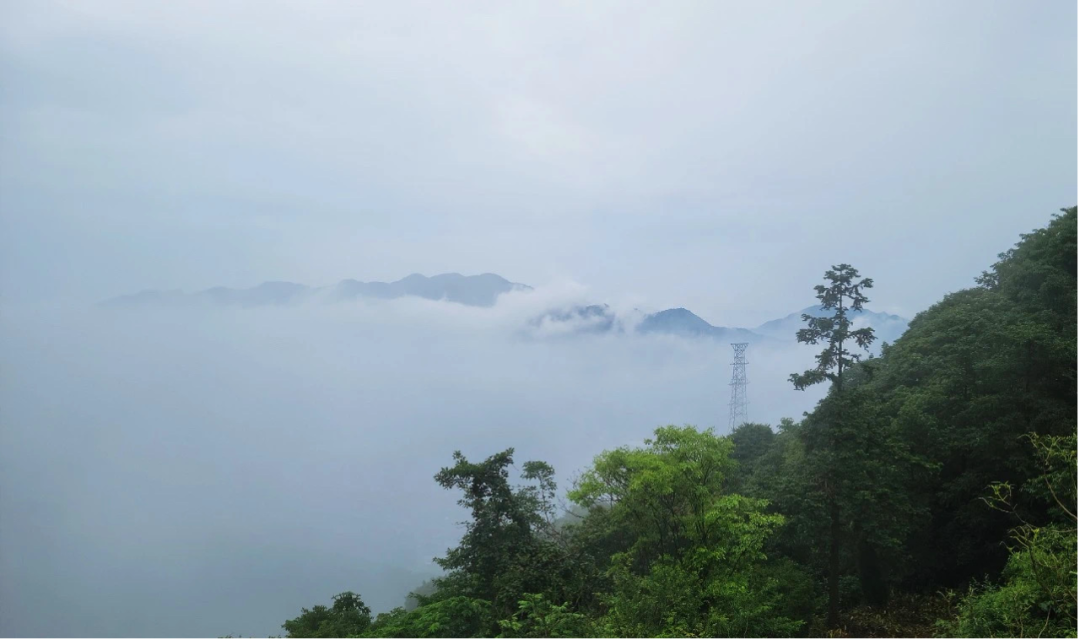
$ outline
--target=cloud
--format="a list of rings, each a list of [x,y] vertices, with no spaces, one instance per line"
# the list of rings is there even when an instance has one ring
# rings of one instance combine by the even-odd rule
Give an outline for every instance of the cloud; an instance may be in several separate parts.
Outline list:
[[[168,310],[16,307],[3,314],[0,353],[15,375],[0,386],[5,426],[0,441],[0,517],[7,523],[0,541],[0,596],[7,605],[0,632],[6,635],[206,635],[275,633],[285,618],[344,589],[358,589],[375,610],[389,610],[434,569],[429,560],[457,542],[462,511],[431,478],[457,448],[474,458],[515,446],[518,463],[539,458],[555,465],[563,486],[601,450],[640,441],[658,425],[689,423],[726,429],[730,346],[667,336],[522,334],[521,329],[538,311],[587,298],[587,288],[570,283],[526,294],[506,293],[492,309],[415,299],[274,308]],[[797,416],[815,398],[791,391],[781,378],[797,367],[790,352],[750,352],[750,417],[775,422],[781,415]],[[45,615],[45,605],[65,615]]]

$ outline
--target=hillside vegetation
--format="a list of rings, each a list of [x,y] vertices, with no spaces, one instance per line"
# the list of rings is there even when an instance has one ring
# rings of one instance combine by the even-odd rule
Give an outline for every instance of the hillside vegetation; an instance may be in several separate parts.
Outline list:
[[[832,268],[816,295],[833,316],[806,316],[797,339],[823,349],[811,368],[790,378],[797,389],[822,382],[830,394],[799,421],[785,420],[778,425],[744,424],[727,436],[689,426],[663,426],[637,447],[602,452],[566,493],[559,493],[551,466],[539,461],[516,465],[512,448],[475,461],[456,453],[434,480],[457,495],[469,515],[463,538],[438,561],[446,574],[411,597],[410,606],[373,616],[357,593],[339,594],[330,605],[306,609],[283,625],[289,637],[727,637],[849,636],[1076,637],[1077,213],[1075,206],[1053,217],[1048,226],[1025,235],[967,290],[955,292],[916,316],[896,344],[882,345],[880,358],[864,356],[875,339],[872,330],[852,328],[848,315],[866,302],[873,283],[847,264]]]

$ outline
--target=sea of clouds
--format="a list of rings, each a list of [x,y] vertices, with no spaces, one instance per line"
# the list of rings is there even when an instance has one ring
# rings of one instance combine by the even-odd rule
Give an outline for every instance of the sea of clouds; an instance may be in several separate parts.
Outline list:
[[[285,619],[344,590],[357,590],[376,613],[402,604],[407,592],[438,571],[431,560],[457,542],[466,513],[432,478],[457,449],[476,459],[513,446],[517,463],[539,458],[556,466],[563,489],[601,450],[638,443],[660,424],[692,424],[727,432],[731,347],[715,341],[629,333],[588,334],[572,323],[535,322],[546,311],[588,301],[588,288],[570,283],[503,295],[494,307],[484,308],[414,298],[242,309],[112,309],[62,305],[10,307],[0,317],[0,423],[0,591],[2,636],[163,636],[278,635]],[[786,376],[812,365],[812,348],[778,345],[748,351],[750,419],[776,424],[780,417],[800,417],[822,393],[793,391]],[[613,303],[618,322],[630,330],[640,318],[635,300]]]

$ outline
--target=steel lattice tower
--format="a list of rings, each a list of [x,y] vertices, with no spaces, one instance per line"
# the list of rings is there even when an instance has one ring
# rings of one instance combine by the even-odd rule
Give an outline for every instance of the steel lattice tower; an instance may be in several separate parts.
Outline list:
[[[730,414],[730,429],[732,430],[748,421],[747,414],[747,401],[746,388],[747,382],[745,353],[748,343],[730,343],[734,350],[734,358],[731,383],[731,398],[729,406]]]

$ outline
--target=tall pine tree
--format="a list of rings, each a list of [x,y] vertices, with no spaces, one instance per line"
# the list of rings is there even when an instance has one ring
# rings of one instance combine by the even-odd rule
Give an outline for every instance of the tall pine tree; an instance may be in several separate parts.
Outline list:
[[[827,445],[830,450],[836,451],[838,428],[844,419],[842,391],[844,372],[861,359],[861,355],[847,350],[845,343],[867,350],[875,338],[872,328],[851,329],[849,311],[860,311],[868,300],[862,291],[872,288],[874,282],[869,278],[861,279],[857,270],[847,263],[834,266],[824,274],[827,285],[816,285],[815,290],[822,309],[833,310],[833,315],[821,317],[807,314],[801,316],[808,326],[797,332],[797,341],[812,345],[824,343],[826,347],[817,357],[817,366],[800,374],[791,374],[790,380],[798,391],[825,381],[832,382],[832,391],[838,403]],[[828,608],[827,624],[834,628],[839,622],[839,583],[841,522],[836,469],[826,468],[824,480],[829,513]]]

